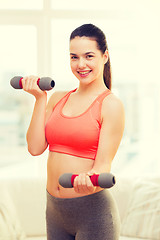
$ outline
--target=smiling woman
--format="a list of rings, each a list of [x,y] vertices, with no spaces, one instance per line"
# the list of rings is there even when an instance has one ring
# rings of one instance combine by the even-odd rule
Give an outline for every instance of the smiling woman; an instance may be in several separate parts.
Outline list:
[[[108,52],[106,51],[104,55],[97,49],[97,44],[95,40],[91,40],[87,37],[75,37],[75,38],[71,40],[70,47],[70,51],[71,59],[70,61],[71,69],[73,73],[79,80],[80,81],[85,78],[85,83],[87,84],[97,78],[97,79],[102,80],[100,79],[103,75],[103,71],[104,65],[107,62],[108,58]]]
[[[94,59],[92,58],[96,55],[95,54],[94,52],[88,52],[84,54],[83,58],[87,60],[89,60]],[[80,70],[78,71],[77,69],[77,73],[81,75],[81,77],[87,77],[92,70],[86,70],[82,71],[84,70]],[[70,53],[71,59],[71,64],[72,62],[71,67],[72,70],[73,66],[74,65],[75,65],[75,63],[73,64],[73,59],[74,61],[75,62],[76,60],[77,62],[79,57],[75,54],[74,53]],[[82,67],[83,69],[83,65],[86,63],[84,61],[84,63],[82,62]],[[80,61],[82,61],[84,60],[79,59],[79,63]],[[80,67],[80,63],[79,64]],[[73,73],[73,70],[72,71]]]
[[[72,40],[70,44],[70,51],[72,55],[72,53],[71,48],[73,44],[72,43],[75,39],[77,45],[75,45],[76,51],[80,48],[79,47],[78,45],[82,46],[83,50],[81,49],[82,53],[84,51],[82,60],[85,59],[89,60],[88,63],[93,64],[95,69],[96,65],[98,70],[99,67],[99,71],[103,71],[103,77],[105,85],[110,89],[111,89],[111,75],[110,58],[109,56],[107,42],[105,37],[102,31],[98,30],[97,31],[95,35],[95,30],[94,28],[90,31],[89,32],[87,26],[90,26],[90,24],[85,24],[87,25],[83,25],[83,27],[79,28],[72,32],[71,37],[70,35],[70,40]],[[82,65],[81,67],[80,63],[81,57],[79,60],[79,67],[85,68],[86,61],[81,63],[85,65]],[[83,42],[85,45],[85,41],[87,41],[90,40],[90,42],[84,46],[83,47]],[[81,41],[81,45],[78,41],[86,40],[82,42]],[[86,47],[87,45],[86,53],[85,51],[85,47]],[[92,46],[89,46],[91,43],[92,40]],[[90,48],[94,50],[90,51]],[[72,68],[72,63],[71,65],[71,70]],[[73,50],[74,52],[74,47]]]
[[[27,151],[25,134],[30,118],[31,109],[34,102],[33,98],[21,91],[12,90],[8,82],[15,75],[22,75],[33,74],[53,77],[56,83],[56,91],[50,99],[47,109],[59,110],[58,121],[54,120],[56,124],[50,124],[46,121],[49,127],[54,126],[53,130],[55,138],[50,134],[47,139],[51,141],[48,163],[48,175],[47,188],[49,201],[57,201],[56,196],[62,200],[70,198],[76,199],[81,195],[81,191],[87,191],[94,190],[92,185],[87,188],[82,186],[90,183],[84,175],[94,167],[96,171],[100,171],[97,160],[105,159],[106,144],[99,145],[103,155],[96,153],[98,134],[101,127],[101,123],[112,122],[108,117],[118,118],[112,112],[105,114],[106,109],[111,109],[114,104],[115,113],[119,114],[117,103],[119,98],[124,102],[126,116],[126,126],[124,136],[121,145],[112,162],[112,172],[117,176],[134,176],[134,180],[137,176],[148,175],[159,175],[160,164],[159,157],[160,119],[160,74],[159,67],[160,45],[159,23],[160,18],[159,11],[160,1],[136,1],[118,0],[113,1],[105,0],[95,2],[82,0],[79,6],[75,0],[61,0],[13,1],[0,1],[0,21],[1,43],[0,47],[1,57],[0,79],[1,83],[0,92],[0,155],[1,177],[46,177],[46,163],[44,159],[48,153],[33,158]],[[94,85],[91,76],[95,75],[95,68],[92,64],[98,56],[101,61],[105,55],[99,55],[98,48],[93,39],[87,39],[93,47],[80,52],[76,49],[68,51],[68,44],[69,35],[71,31],[82,24],[91,22],[100,27],[106,33],[111,59],[113,78],[112,88],[109,92],[110,87],[106,87],[101,80],[101,90],[98,85]],[[74,190],[63,189],[58,182],[58,177],[66,171],[71,171],[84,174],[75,182]],[[88,85],[97,87],[93,95],[85,90]],[[100,136],[109,147],[110,140],[105,133]],[[60,134],[68,133],[69,137],[60,136],[56,127],[57,123],[62,123],[59,129]],[[79,118],[84,119],[77,131],[75,123]],[[71,73],[69,64],[77,65],[73,70],[75,75]],[[102,195],[97,192],[99,201],[105,200]],[[106,171],[110,171],[111,163],[105,165]],[[62,142],[68,144],[62,153]],[[76,43],[80,36],[75,36],[72,43]],[[86,147],[88,142],[89,151],[83,151],[82,147]],[[62,100],[58,107],[53,108],[60,99]],[[97,109],[101,110],[102,116],[96,114]],[[88,193],[84,200],[93,195]],[[73,151],[73,144],[77,147],[76,151]],[[33,155],[38,154],[34,147]],[[104,132],[108,131],[107,127],[103,127]],[[85,144],[79,144],[78,140],[83,143],[86,138]],[[38,120],[44,120],[41,115]],[[86,125],[86,115],[89,120]],[[61,141],[54,143],[54,139]],[[69,209],[72,210],[73,201]],[[119,96],[113,100],[114,95]],[[73,54],[69,57],[69,51]],[[102,214],[105,209],[101,208]],[[69,122],[65,125],[63,121]],[[107,104],[112,101],[112,105]],[[66,128],[63,126],[71,126]],[[83,209],[90,216],[87,211]]]
[[[160,109],[160,77],[159,66],[160,46],[159,21],[160,16],[158,11],[160,6],[159,1],[137,1],[117,0],[113,1],[105,0],[99,1],[102,3],[82,0],[80,5],[76,5],[76,1],[72,0],[65,1],[45,0],[26,1],[22,0],[4,1],[0,1],[0,10],[1,48],[0,46],[1,58],[0,79],[1,83],[0,94],[0,142],[1,158],[0,165],[4,166],[0,175],[3,176],[35,175],[42,176],[44,173],[43,169],[45,165],[43,160],[44,156],[37,157],[38,161],[33,161],[32,157],[26,153],[26,145],[25,134],[33,102],[29,96],[25,96],[22,92],[18,92],[11,90],[9,83],[10,79],[15,75],[39,74],[41,76],[52,76],[56,83],[56,91],[75,89],[79,80],[71,73],[69,65],[68,48],[68,41],[70,33],[73,29],[82,24],[91,22],[100,27],[105,32],[109,46],[109,51],[111,58],[113,82],[112,90],[124,103],[126,115],[126,126],[124,136],[119,149],[112,166],[112,170],[116,175],[129,176],[133,176],[150,174],[154,175],[159,174],[160,163],[159,158],[160,115],[158,109]],[[29,171],[21,171],[21,165],[15,166],[15,162],[23,163],[22,165],[29,168]],[[36,167],[28,166],[28,162]],[[10,150],[8,153],[8,145],[10,145]],[[36,169],[33,173],[30,169]],[[147,46],[152,46],[150,50]]]
[[[119,146],[123,134],[124,126],[124,110],[122,102],[111,91],[111,74],[104,76],[104,70],[109,58],[105,36],[99,28],[92,24],[84,24],[72,32],[70,39],[70,53],[71,57],[70,62],[72,72],[79,81],[77,88],[73,90],[57,92],[53,93],[47,104],[46,92],[40,90],[37,85],[38,76],[27,76],[22,79],[23,90],[34,96],[36,101],[31,120],[27,133],[27,142],[29,152],[33,155],[39,155],[43,153],[49,145],[49,152],[47,168],[47,210],[46,215],[48,240],[52,240],[54,236],[63,240],[77,239],[81,240],[98,239],[106,240],[106,236],[109,240],[118,240],[120,232],[119,223],[119,215],[114,200],[108,191],[100,187],[95,187],[92,183],[89,176],[106,172],[110,172],[112,162]],[[72,190],[64,188],[59,184],[59,178],[63,173],[72,172],[79,175],[75,178]],[[83,208],[83,215],[76,221],[68,218],[68,213],[65,214],[63,209],[69,203],[67,209],[72,208],[72,216],[77,217],[78,206],[82,204],[81,200],[84,201]],[[99,206],[96,213],[86,207],[93,204]],[[57,214],[63,215],[58,220],[54,221],[56,212],[52,213],[52,209],[56,209]],[[91,215],[93,220],[89,228]],[[87,222],[82,222],[83,217]],[[61,221],[65,221],[64,226]],[[77,232],[77,223],[79,227]],[[67,223],[68,227],[64,227]],[[98,221],[98,228],[96,227]],[[112,216],[112,218],[106,216]]]

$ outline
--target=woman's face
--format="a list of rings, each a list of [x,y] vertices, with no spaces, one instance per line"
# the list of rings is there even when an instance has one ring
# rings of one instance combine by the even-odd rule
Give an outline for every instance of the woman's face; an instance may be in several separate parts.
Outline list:
[[[104,55],[97,47],[97,42],[87,37],[76,37],[70,41],[70,63],[71,69],[74,75],[78,78],[80,82],[84,84],[88,84],[96,80],[96,81],[103,80],[103,74],[104,64],[107,62],[108,58],[108,51],[106,51]]]

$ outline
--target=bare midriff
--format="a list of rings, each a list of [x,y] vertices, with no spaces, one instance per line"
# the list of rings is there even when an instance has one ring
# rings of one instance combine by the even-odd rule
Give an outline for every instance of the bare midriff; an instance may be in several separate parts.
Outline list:
[[[55,152],[49,152],[48,160],[47,165],[47,191],[52,195],[55,197],[60,198],[74,198],[84,196],[89,194],[84,194],[78,193],[74,191],[74,188],[63,188],[59,183],[59,178],[62,174],[67,173],[71,173],[75,174],[86,173],[92,169],[95,160],[83,158],[61,153]],[[101,187],[97,187],[94,193],[99,191],[103,189],[99,188]]]

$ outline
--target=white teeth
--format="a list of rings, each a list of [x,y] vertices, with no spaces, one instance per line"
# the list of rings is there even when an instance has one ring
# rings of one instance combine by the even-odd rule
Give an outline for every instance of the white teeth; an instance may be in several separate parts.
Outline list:
[[[83,75],[84,75],[90,72],[91,71],[88,71],[84,72],[78,72]]]

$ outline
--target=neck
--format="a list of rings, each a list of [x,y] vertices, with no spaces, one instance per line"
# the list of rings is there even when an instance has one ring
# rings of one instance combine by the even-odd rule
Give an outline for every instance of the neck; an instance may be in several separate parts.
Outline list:
[[[88,84],[84,84],[80,83],[78,88],[77,91],[79,93],[83,94],[100,93],[108,88],[106,86],[104,82],[105,81],[98,82],[98,83],[95,81],[92,82]]]

